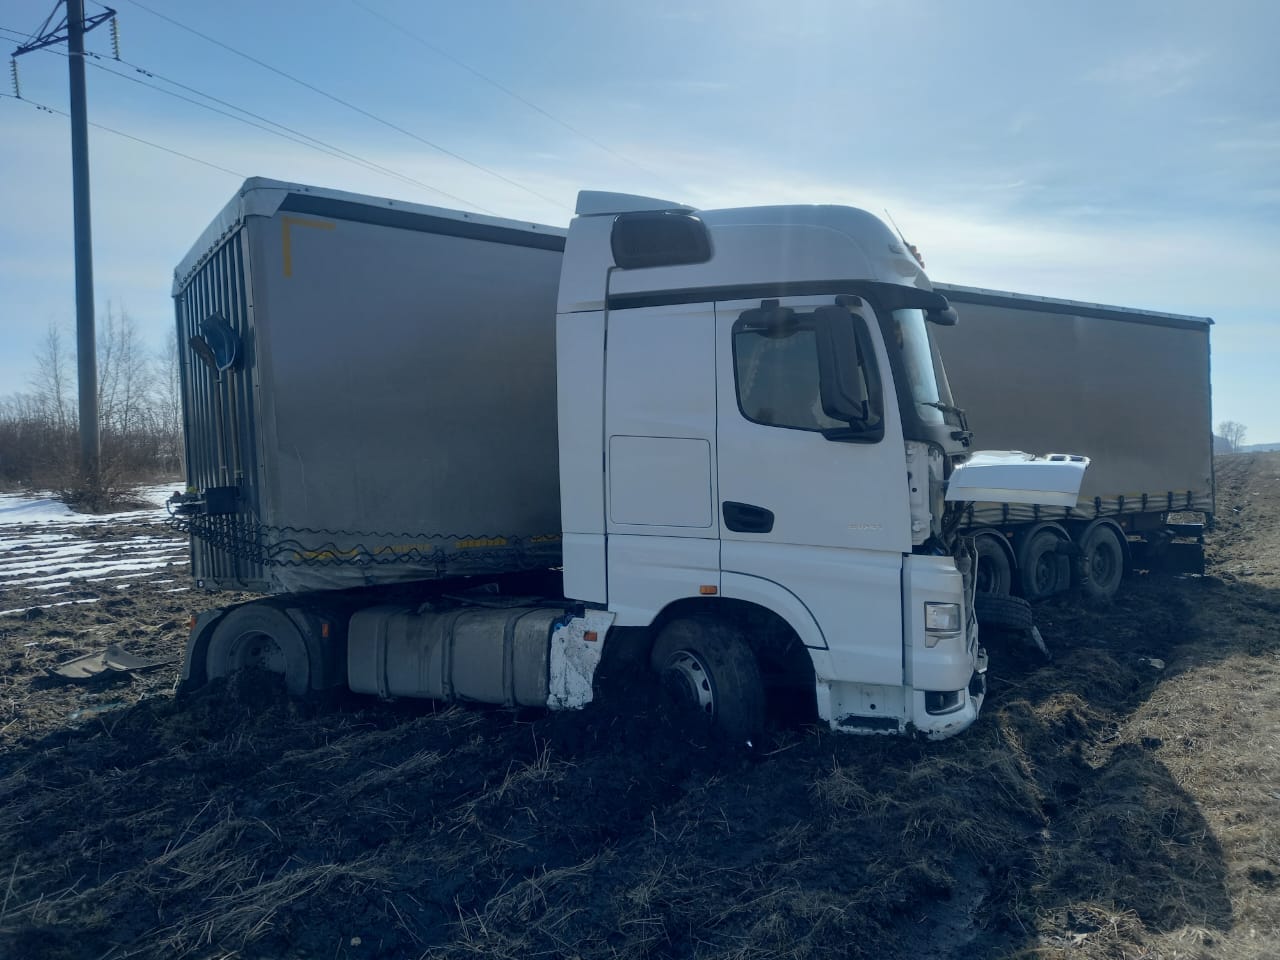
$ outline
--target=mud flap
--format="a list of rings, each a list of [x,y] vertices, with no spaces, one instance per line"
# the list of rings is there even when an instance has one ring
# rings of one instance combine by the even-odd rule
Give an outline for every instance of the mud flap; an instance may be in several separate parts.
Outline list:
[[[204,685],[207,679],[206,670],[206,655],[210,638],[217,623],[232,608],[224,607],[202,611],[195,616],[188,640],[182,668],[177,689],[177,693],[185,693]]]
[[[1203,542],[1173,541],[1157,541],[1129,544],[1134,553],[1133,567],[1168,574],[1195,574],[1202,575],[1206,572]]]

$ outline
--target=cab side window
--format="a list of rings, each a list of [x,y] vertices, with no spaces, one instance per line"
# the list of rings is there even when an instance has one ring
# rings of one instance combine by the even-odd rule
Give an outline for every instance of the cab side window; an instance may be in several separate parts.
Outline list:
[[[734,324],[733,345],[738,402],[742,414],[749,420],[766,425],[820,432],[848,429],[850,425],[828,415],[822,407],[818,343],[812,314],[787,314],[785,322],[763,324],[758,319],[759,311],[748,311]],[[863,335],[858,338],[866,343],[860,368],[861,397],[872,420],[878,425],[882,418],[879,385],[869,344]],[[856,325],[861,320],[850,318]]]

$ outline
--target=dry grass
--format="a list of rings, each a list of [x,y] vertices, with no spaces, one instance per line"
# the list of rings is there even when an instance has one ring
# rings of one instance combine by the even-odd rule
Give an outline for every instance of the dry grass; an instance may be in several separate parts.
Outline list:
[[[0,653],[13,667],[0,695],[18,701],[26,729],[0,757],[0,955],[41,960],[152,958],[576,957],[582,960],[1016,957],[1025,960],[1264,960],[1280,949],[1280,580],[1280,488],[1277,458],[1236,458],[1220,474],[1222,510],[1244,503],[1214,538],[1216,580],[1137,580],[1128,596],[1103,609],[1050,603],[1039,612],[1056,659],[1047,665],[1022,650],[993,650],[993,694],[981,722],[963,737],[937,745],[786,730],[754,758],[686,737],[639,687],[627,703],[566,717],[352,700],[321,711],[283,704],[273,690],[218,688],[182,704],[157,696],[71,732],[27,707],[63,691],[20,679],[21,635],[0,635]],[[89,631],[71,608],[40,629],[67,636]]]

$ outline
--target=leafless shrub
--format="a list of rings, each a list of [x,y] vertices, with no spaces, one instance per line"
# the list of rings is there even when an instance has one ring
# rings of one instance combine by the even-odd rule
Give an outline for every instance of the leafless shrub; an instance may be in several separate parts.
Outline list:
[[[182,434],[179,362],[175,338],[155,357],[148,357],[130,314],[109,304],[98,330],[98,397],[102,468],[95,483],[81,474],[79,460],[78,409],[73,350],[63,332],[51,325],[36,356],[30,390],[0,399],[0,485],[54,491],[73,507],[93,511],[119,506],[132,485],[181,472]]]

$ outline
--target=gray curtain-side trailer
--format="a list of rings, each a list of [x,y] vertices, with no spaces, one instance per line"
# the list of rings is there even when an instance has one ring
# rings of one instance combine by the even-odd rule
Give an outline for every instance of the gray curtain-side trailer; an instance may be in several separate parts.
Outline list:
[[[1210,521],[1214,510],[1210,373],[1210,319],[1060,300],[937,283],[961,317],[957,327],[934,329],[955,403],[965,410],[976,448],[1073,453],[1092,458],[1075,508],[1041,508],[995,503],[973,504],[965,523],[978,536],[986,566],[982,585],[999,593],[1008,587],[1034,598],[1062,590],[1070,567],[1065,542],[1081,545],[1094,566],[1095,591],[1113,593],[1125,565],[1162,566],[1193,571],[1203,570],[1202,542],[1195,524],[1177,522],[1190,512]]]
[[[546,227],[255,178],[248,180],[175,271],[174,292],[181,367],[190,502],[179,507],[192,531],[192,574],[204,588],[283,594],[555,567],[560,555],[554,324],[564,232]]]

